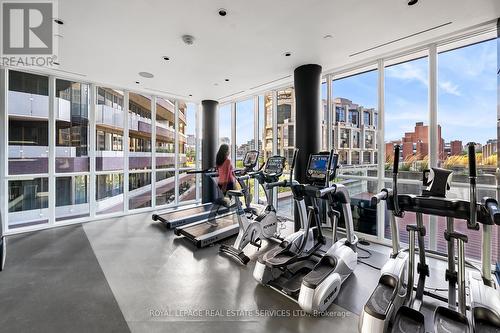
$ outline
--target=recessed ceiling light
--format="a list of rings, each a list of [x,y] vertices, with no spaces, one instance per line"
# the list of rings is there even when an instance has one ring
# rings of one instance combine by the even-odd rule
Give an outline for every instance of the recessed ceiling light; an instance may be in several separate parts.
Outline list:
[[[288,52],[284,53],[284,56],[288,57],[291,56],[291,52]]]
[[[331,34],[328,34],[322,37],[325,39],[329,39],[333,37]]]
[[[417,0],[408,0],[408,5],[410,6],[414,5],[419,1]]]
[[[227,10],[223,8],[220,8],[218,12],[219,15],[224,17],[225,16],[227,15]]]
[[[140,82],[139,81],[135,81],[136,84],[140,84]]]
[[[152,78],[155,76],[151,73],[147,72],[139,72],[139,74],[138,72],[139,76],[146,78]]]
[[[230,80],[227,78],[224,80],[227,82]]]
[[[63,25],[64,23],[65,22],[60,19],[56,19],[58,18],[54,19],[54,21],[56,24]]]
[[[189,93],[189,97],[192,97],[194,95],[190,94]]]
[[[162,60],[169,61],[170,59],[170,57],[166,56],[161,57],[164,59]]]

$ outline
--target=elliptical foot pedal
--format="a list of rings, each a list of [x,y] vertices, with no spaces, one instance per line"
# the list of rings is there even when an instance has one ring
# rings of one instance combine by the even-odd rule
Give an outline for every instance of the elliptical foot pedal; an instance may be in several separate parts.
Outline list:
[[[467,317],[458,312],[453,310],[446,307],[439,307],[435,310],[434,319],[434,331],[437,333],[445,333],[449,332],[458,333],[471,333],[471,329]]]
[[[222,244],[219,250],[221,253],[228,254],[231,258],[235,259],[244,265],[247,265],[250,260],[251,259],[247,256],[241,251],[236,250],[234,247]]]
[[[397,333],[425,333],[425,320],[423,314],[409,307],[404,306],[400,307],[397,313],[393,324],[390,332]]]

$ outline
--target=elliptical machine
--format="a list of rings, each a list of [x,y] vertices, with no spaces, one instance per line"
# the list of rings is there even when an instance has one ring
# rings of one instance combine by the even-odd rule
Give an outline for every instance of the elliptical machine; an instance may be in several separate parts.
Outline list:
[[[483,249],[482,253],[483,275],[472,272],[470,285],[473,328],[475,332],[488,332],[500,329],[500,299],[495,282],[491,278],[491,266],[489,262],[491,242],[489,234],[492,225],[500,223],[500,214],[496,200],[486,197],[481,205],[476,203],[475,172],[475,153],[473,144],[469,144],[470,201],[446,198],[446,193],[450,188],[452,171],[436,168],[424,171],[423,185],[429,187],[419,195],[397,194],[397,178],[400,146],[395,146],[393,173],[393,189],[384,189],[371,199],[374,204],[386,200],[388,210],[392,211],[391,224],[393,251],[389,260],[382,269],[379,282],[366,304],[360,317],[359,332],[425,332],[425,318],[420,312],[425,284],[425,278],[429,272],[425,259],[424,237],[425,231],[422,221],[422,214],[446,217],[446,229],[444,236],[448,243],[448,268],[446,272],[446,279],[449,283],[448,292],[448,306],[438,307],[434,314],[434,332],[471,332],[471,326],[466,311],[467,307],[465,287],[465,254],[464,247],[467,242],[467,235],[454,231],[454,219],[466,220],[468,229],[479,230],[478,222],[483,224]],[[396,217],[402,217],[404,212],[416,212],[417,225],[406,226],[409,233],[409,255],[400,250]],[[419,275],[415,296],[413,296],[415,243],[415,233],[418,238],[420,261],[416,269]],[[457,266],[455,264],[455,240],[458,248]],[[406,269],[408,282],[405,283]],[[425,293],[429,296],[436,297],[430,293]]]
[[[260,185],[265,191],[267,201],[267,205],[260,214],[256,214],[255,218],[248,218],[243,209],[241,208],[242,204],[239,198],[245,195],[243,190],[232,190],[228,191],[227,195],[234,198],[236,202],[237,211],[236,215],[238,220],[239,228],[239,232],[236,240],[233,246],[229,246],[222,244],[219,252],[227,254],[241,263],[246,265],[251,259],[242,251],[249,243],[255,247],[260,248],[263,239],[278,238],[277,233],[278,218],[273,203],[273,193],[272,189],[266,189],[265,184],[270,183],[277,182],[282,174],[285,166],[286,158],[279,156],[272,156],[267,161],[263,170],[261,169],[255,172],[251,172],[244,176],[237,177],[238,181],[247,181],[251,178],[257,179]]]
[[[381,200],[386,200],[387,208],[391,213],[389,217],[391,230],[392,251],[389,259],[384,265],[381,270],[381,276],[377,285],[361,312],[359,324],[359,331],[362,333],[368,333],[377,332],[382,333],[387,332],[390,322],[393,318],[395,313],[403,304],[408,297],[406,286],[407,267],[409,258],[409,254],[401,249],[399,239],[399,230],[396,217],[402,217],[404,213],[400,210],[398,198],[397,188],[400,150],[400,146],[395,144],[394,149],[393,176],[393,188],[385,188],[379,193],[371,199],[372,206],[376,206]]]
[[[310,155],[307,170],[307,178],[310,184],[300,184],[296,181],[291,179],[283,181],[267,185],[268,189],[278,186],[291,187],[301,224],[300,230],[286,237],[281,243],[265,253],[258,259],[253,274],[254,278],[260,283],[268,286],[294,300],[307,312],[315,314],[326,310],[337,296],[342,284],[353,271],[357,263],[357,238],[354,233],[349,194],[346,187],[341,184],[329,184],[335,175],[339,155],[330,152]],[[328,214],[334,228],[334,238],[336,238],[337,219],[340,214],[333,209],[336,202],[341,203],[346,222],[346,238],[338,240],[325,252],[320,249],[327,243],[322,233],[317,200],[327,200]],[[306,208],[305,197],[311,198],[312,206]],[[296,158],[297,150],[294,155],[294,162]]]

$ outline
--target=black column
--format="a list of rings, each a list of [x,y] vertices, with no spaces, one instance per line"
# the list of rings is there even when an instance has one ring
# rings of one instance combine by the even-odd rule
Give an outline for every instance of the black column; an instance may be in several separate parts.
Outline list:
[[[215,166],[216,155],[218,147],[218,138],[219,134],[218,123],[218,102],[213,100],[203,100],[202,103],[202,169],[210,168]],[[215,194],[216,194],[213,182],[208,177],[202,177],[202,203],[212,202],[215,198]]]
[[[295,122],[295,147],[299,150],[295,167],[295,179],[301,183],[305,183],[305,176],[308,159],[310,154],[319,152],[321,149],[321,134],[322,130],[321,125],[321,76],[322,66],[314,64],[308,64],[297,67],[294,71],[295,105],[296,109]],[[295,229],[298,230],[300,223],[297,212],[295,213]]]

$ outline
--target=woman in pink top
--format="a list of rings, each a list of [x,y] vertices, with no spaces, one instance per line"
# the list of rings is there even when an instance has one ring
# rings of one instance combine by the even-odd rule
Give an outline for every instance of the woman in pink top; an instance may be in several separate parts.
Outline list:
[[[218,170],[219,177],[218,178],[218,185],[223,192],[226,193],[226,191],[235,189],[235,179],[233,174],[234,172],[233,167],[229,158],[228,159],[229,153],[229,146],[226,144],[222,144],[219,149],[216,156],[216,166]]]

